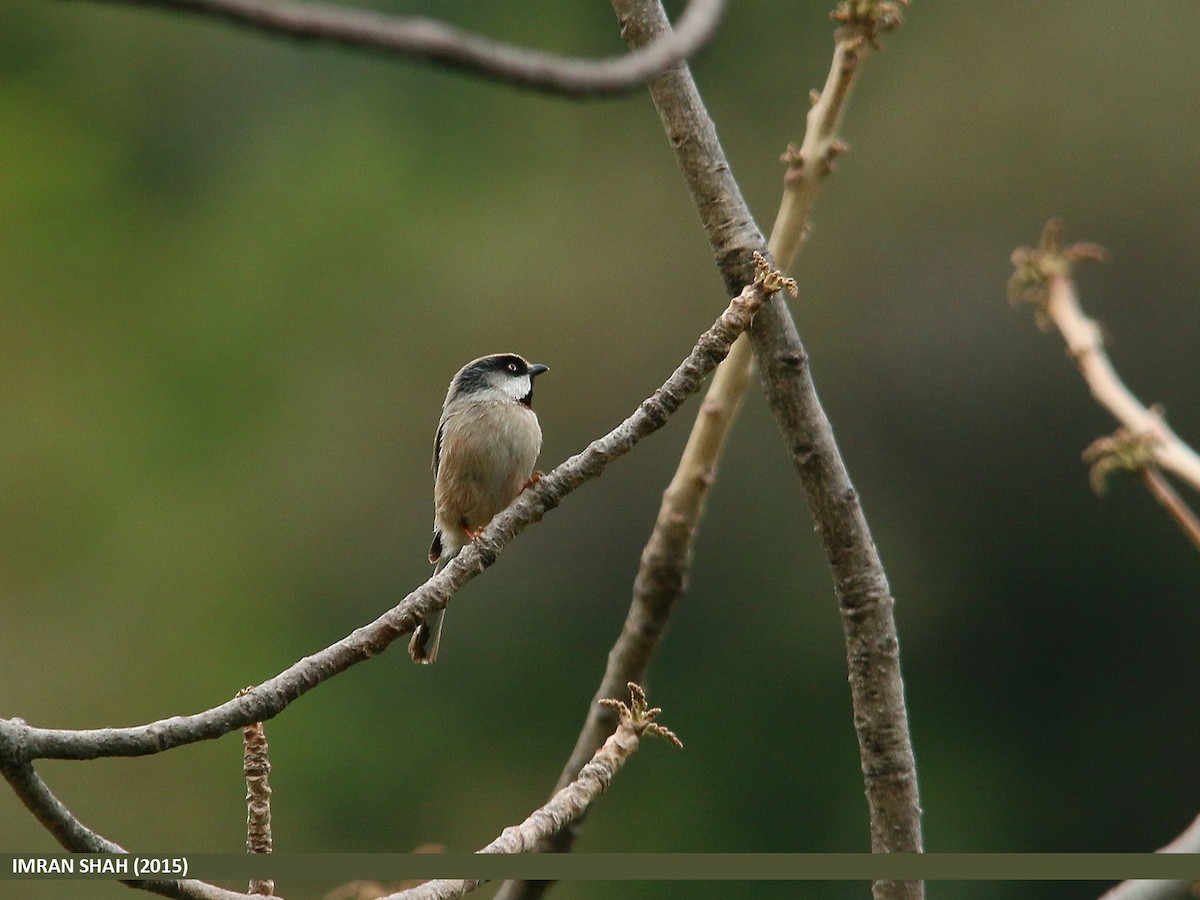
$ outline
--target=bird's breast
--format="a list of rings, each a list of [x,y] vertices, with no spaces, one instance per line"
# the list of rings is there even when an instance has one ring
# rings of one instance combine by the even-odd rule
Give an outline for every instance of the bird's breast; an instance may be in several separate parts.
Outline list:
[[[541,433],[536,414],[530,409],[516,402],[465,404],[445,418],[442,428],[442,444],[435,487],[436,524],[443,529],[482,528],[517,496],[529,478],[541,447]]]

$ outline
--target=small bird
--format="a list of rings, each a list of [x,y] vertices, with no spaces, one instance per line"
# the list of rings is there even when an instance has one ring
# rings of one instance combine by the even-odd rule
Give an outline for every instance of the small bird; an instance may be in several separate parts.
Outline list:
[[[451,380],[438,427],[433,457],[435,514],[434,535],[428,557],[438,573],[470,541],[475,540],[491,520],[543,474],[532,470],[541,448],[542,432],[532,406],[533,378],[549,370],[547,366],[529,362],[515,353],[486,355],[465,365]],[[445,609],[415,629],[408,648],[414,662],[433,663],[437,657]]]

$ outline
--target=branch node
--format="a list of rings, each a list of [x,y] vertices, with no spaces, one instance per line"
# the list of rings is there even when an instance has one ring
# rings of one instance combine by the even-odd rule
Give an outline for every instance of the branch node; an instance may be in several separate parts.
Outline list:
[[[865,42],[877,50],[882,48],[882,35],[899,27],[903,22],[903,8],[908,5],[909,0],[842,0],[829,16],[839,25],[840,40],[857,44]],[[856,54],[848,52],[846,65],[851,66],[857,62]]]
[[[1023,301],[1039,306],[1046,306],[1046,286],[1052,278],[1068,277],[1072,271],[1074,264],[1086,259],[1099,263],[1105,262],[1109,255],[1101,245],[1084,242],[1062,246],[1062,218],[1051,218],[1042,230],[1042,238],[1036,247],[1018,247],[1013,252],[1013,274],[1008,281],[1008,299],[1014,306]]]
[[[764,256],[756,250],[753,255],[756,268],[754,283],[760,285],[765,292],[774,293],[785,288],[793,298],[798,297],[798,287],[796,281],[792,278],[784,276],[780,271],[772,268]]]
[[[829,143],[824,154],[824,165],[827,173],[835,170],[836,164],[839,157],[849,151],[849,144],[839,139],[835,139]]]
[[[1106,494],[1108,476],[1116,471],[1141,472],[1155,464],[1155,450],[1164,443],[1160,429],[1156,426],[1138,431],[1123,425],[1110,435],[1096,439],[1082,452],[1082,460],[1090,466],[1089,477],[1092,488],[1099,495]],[[1149,409],[1156,423],[1162,421],[1162,408],[1156,405]]]
[[[683,745],[681,740],[669,729],[655,722],[656,717],[662,712],[662,708],[649,708],[645,692],[637,683],[631,682],[627,684],[632,699],[629,705],[613,698],[603,698],[597,701],[600,705],[616,711],[620,720],[620,726],[627,727],[640,736],[653,736],[664,740],[682,750]]]
[[[1011,258],[1014,271],[1008,282],[1008,295],[1010,303],[1017,305],[1023,301],[1035,305],[1035,318],[1043,329],[1049,325],[1046,309],[1049,299],[1048,286],[1052,279],[1069,277],[1075,263],[1086,260],[1101,262],[1108,260],[1108,252],[1097,244],[1079,242],[1064,246],[1062,239],[1063,224],[1059,218],[1051,218],[1045,226],[1039,244],[1036,248],[1022,246],[1013,251]]]

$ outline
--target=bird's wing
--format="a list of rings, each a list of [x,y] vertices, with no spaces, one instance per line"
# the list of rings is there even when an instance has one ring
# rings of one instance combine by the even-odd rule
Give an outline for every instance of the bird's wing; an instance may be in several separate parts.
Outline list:
[[[445,416],[439,423],[439,425],[436,436],[432,466],[433,472],[436,478],[438,471],[443,442],[443,436],[445,425]]]

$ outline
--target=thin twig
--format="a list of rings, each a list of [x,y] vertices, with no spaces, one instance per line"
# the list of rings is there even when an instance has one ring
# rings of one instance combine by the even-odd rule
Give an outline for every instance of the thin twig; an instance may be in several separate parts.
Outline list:
[[[0,754],[0,771],[21,801],[46,829],[67,850],[78,853],[97,853],[124,854],[129,853],[123,847],[91,830],[85,825],[54,795],[29,762],[17,760],[10,755]],[[231,891],[194,879],[177,880],[122,880],[125,885],[180,900],[254,900],[248,895]]]
[[[566,96],[614,94],[636,89],[648,79],[691,57],[711,39],[721,18],[726,0],[691,0],[674,30],[652,46],[621,57],[597,59],[567,57],[491,40],[429,18],[385,15],[374,11],[289,0],[105,0],[132,5],[180,10],[228,20],[270,33],[322,41],[433,62],[514,85]]]
[[[1141,469],[1140,476],[1152,495],[1176,522],[1195,547],[1200,551],[1200,520],[1155,466],[1146,466]]]
[[[1059,332],[1094,398],[1132,433],[1152,435],[1155,439],[1152,454],[1154,463],[1185,480],[1194,489],[1200,492],[1200,455],[1177,436],[1165,422],[1159,410],[1145,406],[1123,383],[1104,350],[1102,330],[1099,324],[1084,313],[1080,305],[1072,273],[1074,264],[1085,259],[1102,260],[1106,255],[1102,248],[1086,243],[1062,245],[1062,221],[1054,219],[1047,222],[1038,248],[1019,247],[1012,255],[1015,270],[1009,285],[1010,298],[1015,301],[1028,301],[1035,305],[1039,322],[1052,324]]]
[[[72,730],[35,728],[18,719],[0,719],[0,764],[19,764],[40,758],[79,759],[147,755],[222,735],[255,722],[271,719],[298,697],[342,671],[377,654],[448,602],[455,592],[494,563],[503,549],[526,527],[540,519],[580,486],[601,474],[609,464],[631,450],[642,439],[659,429],[700,386],[772,293],[785,286],[794,291],[794,283],[769,270],[760,258],[760,280],[745,286],[669,378],[620,425],[541,478],[489,524],[480,538],[458,554],[452,563],[379,618],[224,704],[191,716],[170,718],[135,727]]]
[[[672,732],[654,721],[662,710],[649,708],[644,694],[638,684],[630,683],[627,687],[631,695],[630,705],[608,699],[606,706],[619,718],[616,729],[583,767],[573,781],[556,792],[550,800],[518,825],[505,828],[499,837],[477,852],[481,854],[510,854],[531,852],[547,837],[583,817],[594,801],[608,788],[616,774],[635,753],[643,736],[659,737],[680,748],[682,744]],[[380,900],[447,900],[460,897],[486,883],[481,880],[433,880],[411,889],[390,895]]]
[[[1020,247],[1012,253],[1014,272],[1009,283],[1010,301],[1032,303],[1040,326],[1057,328],[1093,397],[1116,418],[1120,426],[1114,435],[1100,438],[1084,451],[1084,460],[1091,465],[1091,483],[1101,492],[1108,472],[1122,468],[1137,472],[1157,502],[1161,504],[1193,544],[1200,550],[1200,521],[1158,470],[1167,469],[1200,492],[1200,456],[1167,425],[1160,406],[1145,406],[1122,381],[1104,350],[1102,328],[1082,311],[1072,273],[1075,264],[1084,260],[1103,261],[1107,255],[1104,249],[1089,243],[1062,244],[1062,221],[1053,218],[1046,224],[1038,248]]]
[[[272,792],[269,780],[271,768],[268,745],[262,722],[255,722],[243,728],[243,768],[247,789],[246,797],[247,809],[247,854],[270,854],[273,849],[271,814],[271,800]],[[274,882],[269,879],[252,879],[249,883],[247,894],[263,896],[274,896]],[[241,693],[245,693],[251,688],[245,688]]]
[[[1200,882],[1195,880],[1150,880],[1141,879],[1123,881],[1102,895],[1101,900],[1180,900],[1195,896],[1194,889]],[[1200,816],[1198,816],[1187,829],[1171,842],[1156,852],[1167,853],[1200,854]]]
[[[807,358],[785,303],[770,303],[756,319],[754,349],[764,366],[764,385],[806,488],[834,575],[845,628],[855,714],[871,816],[872,848],[878,851],[915,852],[921,850],[919,801],[899,664],[892,600],[873,542],[809,375]],[[597,696],[609,696],[625,678],[641,679],[673,605],[684,589],[692,541],[725,439],[749,380],[752,355],[746,340],[739,340],[715,375],[675,477],[664,498],[655,529],[643,553],[632,604],[623,629],[609,655],[607,668]],[[700,215],[722,277],[732,292],[745,281],[750,253],[763,249],[763,238],[747,208],[687,66],[655,78],[648,87]],[[826,86],[810,112],[804,146],[786,157],[789,173],[771,247],[792,258],[800,245],[815,195],[834,158],[845,149],[835,136],[850,88],[867,48],[878,46],[879,34],[899,24],[898,4],[855,1],[839,4],[835,55]],[[635,48],[653,40],[668,25],[658,0],[612,0],[626,40]],[[558,782],[569,780],[610,724],[593,708]],[[495,900],[532,900],[542,895],[546,882],[513,882],[503,885]],[[876,896],[918,898],[923,888],[917,883],[879,882]],[[576,836],[569,828],[554,836],[542,850],[566,851]]]

